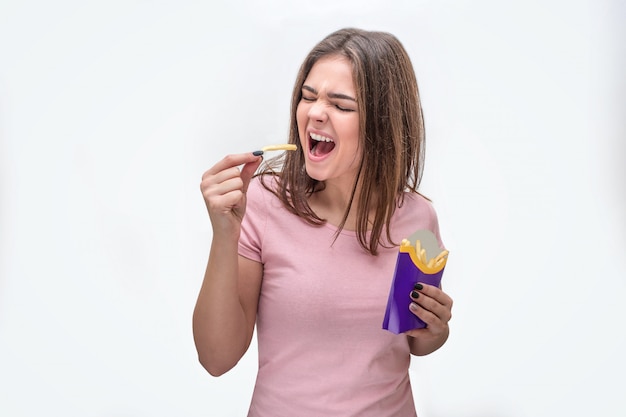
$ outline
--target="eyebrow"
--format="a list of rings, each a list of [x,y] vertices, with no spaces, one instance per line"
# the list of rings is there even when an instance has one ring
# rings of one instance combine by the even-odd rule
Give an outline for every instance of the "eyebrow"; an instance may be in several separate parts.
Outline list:
[[[337,93],[330,92],[329,94],[328,92],[328,97],[336,99],[340,99],[349,100],[355,102],[356,102],[356,99],[350,96],[345,94]],[[303,85],[301,90],[306,90],[314,94],[318,94],[318,91],[312,87],[311,87],[307,85]]]

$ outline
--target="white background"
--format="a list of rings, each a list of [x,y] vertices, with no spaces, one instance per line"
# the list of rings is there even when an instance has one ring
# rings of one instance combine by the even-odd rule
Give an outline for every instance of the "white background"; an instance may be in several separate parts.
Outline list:
[[[403,42],[413,60],[421,90],[427,129],[427,157],[422,191],[433,199],[451,257],[443,281],[455,301],[452,335],[440,352],[413,360],[411,371],[419,417],[625,416],[626,218],[625,65],[624,46],[626,9],[623,2],[570,0],[380,1],[371,0],[298,2],[286,1],[86,1],[0,0],[0,416],[244,416],[253,387],[256,363],[255,344],[234,370],[219,378],[210,377],[197,362],[191,331],[191,315],[207,259],[211,230],[199,189],[200,175],[226,153],[243,152],[286,140],[290,93],[299,64],[311,47],[325,35],[346,25],[393,32]]]

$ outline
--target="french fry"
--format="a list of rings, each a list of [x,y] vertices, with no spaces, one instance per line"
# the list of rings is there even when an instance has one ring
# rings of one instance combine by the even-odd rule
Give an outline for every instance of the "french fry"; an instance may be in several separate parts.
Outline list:
[[[405,248],[405,250],[410,248],[410,252],[413,253],[414,248],[414,262],[422,268],[424,269],[424,272],[433,273],[442,268],[445,264],[449,253],[447,250],[443,250],[434,257],[428,259],[428,255],[425,248],[422,247],[422,244],[419,239],[416,239],[414,247],[408,239],[403,239],[401,242],[401,246]]]
[[[446,250],[445,250],[441,252],[435,258],[434,257],[435,261],[434,267],[437,268],[441,267],[446,262],[449,252]]]
[[[447,257],[449,253],[447,250],[445,250],[441,252],[435,257],[435,260],[438,262],[442,259],[448,258]]]
[[[281,144],[277,145],[267,145],[260,149],[263,151],[276,151],[280,150],[291,151],[295,151],[298,147],[294,144]]]

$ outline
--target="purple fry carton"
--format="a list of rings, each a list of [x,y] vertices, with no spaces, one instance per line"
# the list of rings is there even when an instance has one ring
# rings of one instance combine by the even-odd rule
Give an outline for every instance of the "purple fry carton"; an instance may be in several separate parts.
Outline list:
[[[410,295],[415,283],[419,282],[439,287],[447,260],[448,251],[441,249],[435,235],[430,230],[418,230],[402,242],[400,246],[382,327],[396,334],[404,333],[409,330],[423,328],[427,325],[409,310],[409,306],[412,301]]]

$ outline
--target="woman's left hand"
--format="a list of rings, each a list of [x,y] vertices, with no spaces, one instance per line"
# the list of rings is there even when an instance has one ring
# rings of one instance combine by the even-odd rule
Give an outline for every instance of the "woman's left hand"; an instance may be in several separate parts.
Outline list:
[[[426,327],[422,329],[416,329],[405,332],[408,335],[426,342],[431,341],[437,344],[437,341],[441,341],[441,345],[446,341],[449,332],[448,323],[452,316],[451,310],[453,303],[453,299],[440,289],[440,288],[426,284],[418,283],[410,295],[412,302],[409,307],[410,311],[426,323]]]

